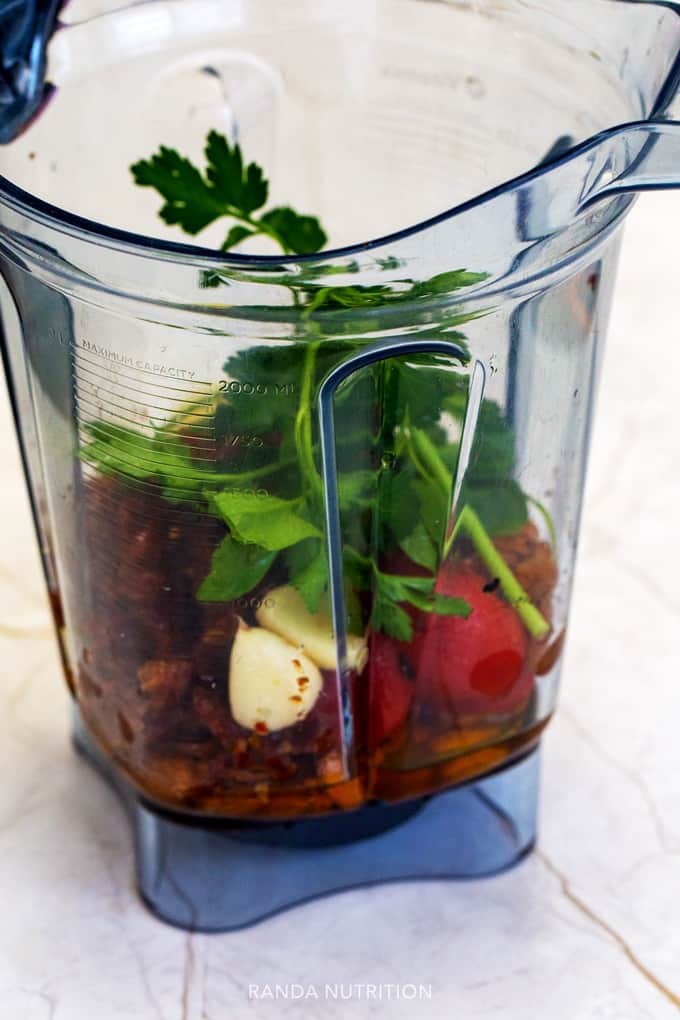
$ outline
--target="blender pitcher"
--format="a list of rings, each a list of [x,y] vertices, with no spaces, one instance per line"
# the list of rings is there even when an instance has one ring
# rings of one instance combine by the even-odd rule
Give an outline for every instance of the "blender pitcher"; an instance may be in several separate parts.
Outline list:
[[[133,821],[141,895],[162,918],[196,930],[232,929],[319,893],[389,878],[487,875],[519,860],[533,846],[540,737],[554,709],[566,630],[592,410],[623,222],[637,190],[680,185],[680,128],[670,114],[679,78],[680,5],[620,0],[449,0],[288,0],[157,0],[133,5],[25,4],[4,34],[0,197],[0,296],[5,364],[48,584],[73,703],[76,745],[117,785]],[[330,240],[276,251],[271,237],[236,228],[220,250],[226,222],[192,223],[176,193],[159,220],[160,197],[129,171],[161,146],[179,152],[172,181],[209,162],[209,197],[238,141],[245,163],[241,183],[268,179],[273,225],[293,206],[319,218]]]

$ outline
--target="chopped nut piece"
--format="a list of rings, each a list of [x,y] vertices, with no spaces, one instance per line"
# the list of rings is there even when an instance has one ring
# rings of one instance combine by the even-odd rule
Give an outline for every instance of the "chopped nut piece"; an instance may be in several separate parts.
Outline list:
[[[146,662],[138,671],[138,679],[142,693],[151,700],[156,707],[160,707],[171,700],[180,698],[188,686],[192,673],[191,663],[183,660],[152,660]]]

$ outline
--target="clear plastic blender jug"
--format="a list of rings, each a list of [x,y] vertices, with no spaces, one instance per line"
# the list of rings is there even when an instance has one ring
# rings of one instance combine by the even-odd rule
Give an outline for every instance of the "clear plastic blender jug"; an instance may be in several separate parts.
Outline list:
[[[635,190],[680,184],[680,127],[671,120],[680,38],[677,5],[612,0],[444,3],[415,0],[358,2],[159,0],[92,16],[91,6],[70,4],[48,47],[49,104],[2,152],[0,191],[0,294],[6,366],[50,591],[76,712],[77,740],[117,783],[134,811],[142,892],[161,915],[194,928],[234,927],[296,900],[354,883],[408,875],[483,874],[518,860],[534,841],[537,745],[555,704],[568,611],[592,409],[623,221]],[[159,195],[135,185],[128,168],[163,144],[200,163],[207,132],[217,132],[265,170],[272,202],[318,215],[331,239],[322,253],[293,257],[252,236],[221,250],[224,221],[193,238],[158,219]]]

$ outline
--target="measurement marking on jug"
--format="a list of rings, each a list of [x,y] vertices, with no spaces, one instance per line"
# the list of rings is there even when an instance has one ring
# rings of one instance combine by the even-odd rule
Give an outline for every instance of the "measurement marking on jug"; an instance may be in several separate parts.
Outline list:
[[[193,487],[171,486],[165,483],[151,482],[140,479],[135,471],[134,467],[127,471],[117,464],[114,474],[119,478],[124,478],[127,487],[138,492],[143,495],[147,495],[156,498],[162,493],[165,499],[185,499],[192,494]],[[88,473],[88,477],[101,477],[95,469],[93,474]],[[205,517],[210,518],[210,514],[201,512]],[[184,478],[185,481],[190,482],[196,479]]]
[[[170,458],[171,463],[175,462],[178,453],[184,456],[189,451],[193,460],[200,466],[201,470],[213,470],[217,461],[215,451],[207,445],[201,446],[190,446],[183,444],[179,446],[166,445],[158,450],[157,460],[152,461],[154,465],[161,466],[168,463],[164,458]],[[81,447],[85,447],[93,441],[92,433],[81,426],[78,432]],[[130,464],[141,459],[131,451]],[[118,453],[121,461],[125,460],[124,456],[125,450],[120,451],[120,441]]]
[[[160,486],[164,492],[175,491],[188,495],[190,490],[196,489],[196,485],[209,487],[210,477],[215,472],[210,472],[204,469],[202,475],[197,478],[197,471],[192,474],[182,474],[176,471],[174,466],[160,460],[153,462],[140,458],[128,462],[123,455],[116,458],[115,464],[108,465],[110,469],[115,467],[115,474],[133,479],[140,485],[149,486],[156,492],[159,488],[159,482],[149,480],[163,476],[163,468],[171,467],[173,471],[173,478],[178,484],[174,486],[170,486],[166,477]],[[139,478],[140,467],[147,478]],[[183,482],[189,483],[185,488],[181,483]]]
[[[212,418],[210,405],[196,405],[190,397],[178,404],[173,400],[171,404],[164,399],[164,394],[158,393],[147,396],[145,400],[141,394],[134,394],[124,389],[120,388],[117,379],[107,380],[108,385],[101,381],[95,381],[83,373],[79,365],[75,370],[74,375],[78,388],[92,396],[98,396],[103,394],[119,402],[125,402],[125,406],[131,405],[142,410],[154,407],[176,418],[188,413],[192,407],[195,417]]]
[[[89,360],[93,357],[100,360],[94,364],[106,364],[119,369],[179,381],[188,382],[191,386],[203,387],[208,391],[212,388],[210,383],[196,378],[196,373],[192,370],[161,362],[152,362],[117,351],[111,348],[101,347],[87,340],[75,340],[73,345],[74,355],[77,359]],[[183,390],[187,387],[178,387]]]
[[[125,384],[130,380],[138,384],[148,382],[142,373],[135,369],[128,369],[109,362],[96,362],[89,358],[84,358],[80,353],[72,358],[74,367],[79,371],[85,369],[95,374],[101,373],[100,377],[120,381]],[[183,398],[187,400],[198,397],[210,398],[212,394],[209,384],[198,382],[190,387],[186,386],[171,386],[164,382],[158,382],[154,376],[153,386],[155,390],[169,396],[176,393],[178,400]]]
[[[229,441],[228,445],[235,447],[239,446],[247,448],[262,448],[265,444],[264,440],[261,436],[255,435],[237,434],[229,437]]]
[[[143,409],[130,409],[132,417],[121,413],[119,407],[109,407],[104,401],[94,402],[81,392],[75,392],[74,402],[80,413],[81,422],[87,425],[89,421],[102,423],[109,422],[114,425],[118,424],[121,429],[131,428],[137,430],[166,430],[171,421],[166,417],[156,417],[148,413]],[[216,436],[214,430],[205,426],[192,426],[191,429],[183,428],[184,437],[177,436],[174,440],[171,432],[155,440],[176,446],[178,442],[186,445],[206,449],[207,444],[216,444]]]
[[[243,596],[224,604],[240,609],[244,609],[257,610],[261,608],[274,608],[276,604],[275,599],[270,596],[261,597],[253,596]]]
[[[101,346],[85,339],[74,341],[74,346],[77,350],[81,350],[107,361],[148,374],[160,376],[197,383],[195,371],[160,362],[152,362],[106,347]]]
[[[84,365],[78,365],[77,370],[79,375],[93,385],[101,386],[105,384],[114,385],[118,388],[124,389],[140,395],[157,399],[161,397],[165,401],[185,407],[187,403],[187,397],[173,397],[160,393],[157,388],[151,391],[132,386],[129,382],[106,376],[99,375]],[[197,400],[197,396],[204,396],[196,393],[191,401],[192,406],[211,408],[213,401]]]
[[[171,448],[159,450],[147,455],[140,451],[140,447],[127,442],[121,437],[117,437],[115,460],[124,465],[128,464],[133,468],[143,464],[152,469],[160,469],[169,466],[173,467],[173,476],[180,478],[195,478],[195,472],[188,464],[185,471],[177,467],[177,453]],[[210,465],[214,468],[216,461],[213,456],[192,458],[206,465]],[[81,432],[80,437],[82,442],[87,443],[92,441],[92,437]],[[210,449],[203,449],[203,453],[211,453]],[[199,469],[204,472],[205,468]]]
[[[177,421],[178,412],[176,408],[170,408],[162,405],[138,401],[133,398],[129,398],[121,394],[111,393],[102,387],[95,393],[83,387],[82,380],[77,380],[79,392],[92,403],[93,400],[102,405],[106,404],[109,408],[140,414],[148,419],[150,413],[155,411],[164,413],[164,421],[169,424],[173,421]],[[203,423],[212,423],[214,415],[187,409],[186,415]],[[204,424],[203,428],[208,428],[209,424]],[[107,399],[110,395],[114,399]]]
[[[104,414],[108,416],[113,416],[138,428],[146,425],[155,428],[165,428],[172,425],[177,419],[166,409],[150,408],[142,405],[130,406],[120,402],[113,404],[100,395],[92,394],[78,387],[74,398],[79,399],[85,411],[99,417]],[[203,440],[216,439],[212,419],[202,416],[202,421],[208,421],[210,424],[182,423],[183,430],[186,426],[188,437]]]
[[[218,384],[218,392],[240,395],[262,396],[266,395],[273,396],[293,396],[296,392],[296,386],[292,383],[260,383],[240,382],[233,380],[220,380]]]
[[[154,481],[145,481],[134,474],[118,469],[116,473],[124,477],[129,488],[134,489],[146,496],[151,495],[157,497],[161,491],[166,495],[170,493],[186,498],[192,495],[192,491],[178,487],[169,489],[167,484],[160,484]],[[228,492],[242,496],[256,497],[260,499],[266,499],[270,494],[268,489],[240,489],[229,486]],[[187,512],[188,517],[204,517],[208,520],[216,520],[213,515],[203,510],[193,510]],[[91,477],[97,477],[98,473],[95,467],[86,472]],[[219,474],[216,474],[213,484],[219,483]],[[186,476],[185,481],[198,480]],[[113,507],[118,507],[114,502]],[[86,468],[91,466],[86,464]]]
[[[170,527],[191,525],[195,521],[214,523],[218,534],[220,527],[214,516],[204,511],[192,508],[186,509],[178,504],[174,506],[168,505],[165,512],[165,519]],[[101,491],[97,491],[96,496],[91,496],[88,500],[89,512],[96,513],[101,508],[112,514],[119,512],[120,508],[119,500],[104,495]],[[130,519],[138,522],[142,525],[149,525],[149,519],[148,512],[128,505],[126,512]],[[89,465],[85,465],[86,471],[84,472],[87,478],[99,478],[98,472]],[[156,487],[156,496],[160,490],[160,487]]]
[[[186,434],[186,438],[199,442],[204,452],[208,443],[216,443],[211,393],[190,391],[185,394],[175,388],[168,390],[154,383],[152,392],[144,387],[144,381],[133,377],[133,381],[142,385],[133,386],[117,365],[108,371],[100,364],[93,366],[90,359],[72,356],[75,385],[74,399],[83,417],[92,417],[96,420],[111,420],[138,429],[145,426],[163,430],[176,424]],[[167,438],[173,440],[172,431]]]
[[[129,417],[118,412],[106,409],[89,401],[81,395],[75,393],[74,400],[77,407],[83,411],[81,418],[82,424],[86,424],[90,415],[93,421],[110,421],[114,424],[122,422],[121,427],[131,426],[138,430],[146,428],[156,432],[167,427],[168,422],[166,418],[156,418],[145,414],[142,419]],[[177,437],[177,442],[188,449],[205,449],[207,443],[216,443],[214,430],[201,426],[193,425],[189,428],[183,427],[183,438]],[[156,442],[173,442],[163,437],[156,436]],[[106,419],[102,418],[105,411]]]
[[[227,491],[232,494],[238,494],[248,496],[254,496],[260,498],[267,498],[270,494],[269,490],[262,488],[252,489],[254,488],[241,488],[229,485]]]
[[[158,452],[162,456],[176,457],[176,453],[185,454],[190,450],[194,460],[199,460],[206,463],[215,461],[217,456],[214,442],[211,437],[203,437],[197,436],[189,437],[195,441],[191,444],[183,438],[177,437],[175,441],[163,439],[158,435],[153,435],[154,446],[158,448]],[[81,423],[79,427],[81,440],[85,443],[92,443],[92,434],[90,429],[86,428],[85,424]],[[207,457],[201,456],[208,453]]]

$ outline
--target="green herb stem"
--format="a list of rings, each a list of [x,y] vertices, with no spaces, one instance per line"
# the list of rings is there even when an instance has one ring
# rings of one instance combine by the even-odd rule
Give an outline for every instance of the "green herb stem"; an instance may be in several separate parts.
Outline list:
[[[248,481],[264,477],[278,472],[297,463],[297,456],[291,456],[287,458],[278,460],[274,462],[249,471],[238,473],[221,473],[213,474],[201,473],[201,477],[205,477],[211,481],[229,484],[241,484],[245,481]]]
[[[414,450],[419,461],[424,464],[431,478],[440,488],[448,499],[451,495],[453,483],[452,477],[427,433],[417,428],[410,428],[411,436]]]
[[[253,217],[244,215],[237,210],[229,209],[226,214],[251,227],[255,234],[262,234],[269,237],[277,243],[282,250],[284,254],[294,254],[293,250],[284,240],[279,233],[270,227],[267,223]]]
[[[318,338],[308,343],[305,352],[302,375],[300,398],[295,420],[294,430],[295,444],[303,476],[303,483],[308,484],[313,494],[323,495],[323,487],[315,464],[313,448],[311,418],[311,405],[316,355],[321,342]]]
[[[550,625],[530,600],[528,595],[501,556],[476,513],[470,506],[466,505],[461,510],[453,530],[445,545],[443,558],[446,559],[458,534],[462,530],[468,534],[484,564],[494,577],[498,577],[504,595],[517,611],[530,634],[539,641],[551,631]],[[425,460],[434,478],[448,497],[451,493],[453,481],[435,446],[423,430],[411,429],[413,440],[418,452]]]
[[[354,546],[344,546],[344,553],[347,558],[353,560],[357,563],[374,571],[377,569],[375,562],[370,556],[363,555]]]
[[[539,641],[545,638],[551,630],[550,625],[537,608],[531,602],[527,593],[522,587],[496,548],[477,515],[469,506],[465,506],[460,511],[456,525],[448,544],[449,547],[460,530],[465,531],[472,541],[479,556],[493,577],[498,578],[502,592],[511,605],[515,608],[530,634]]]

